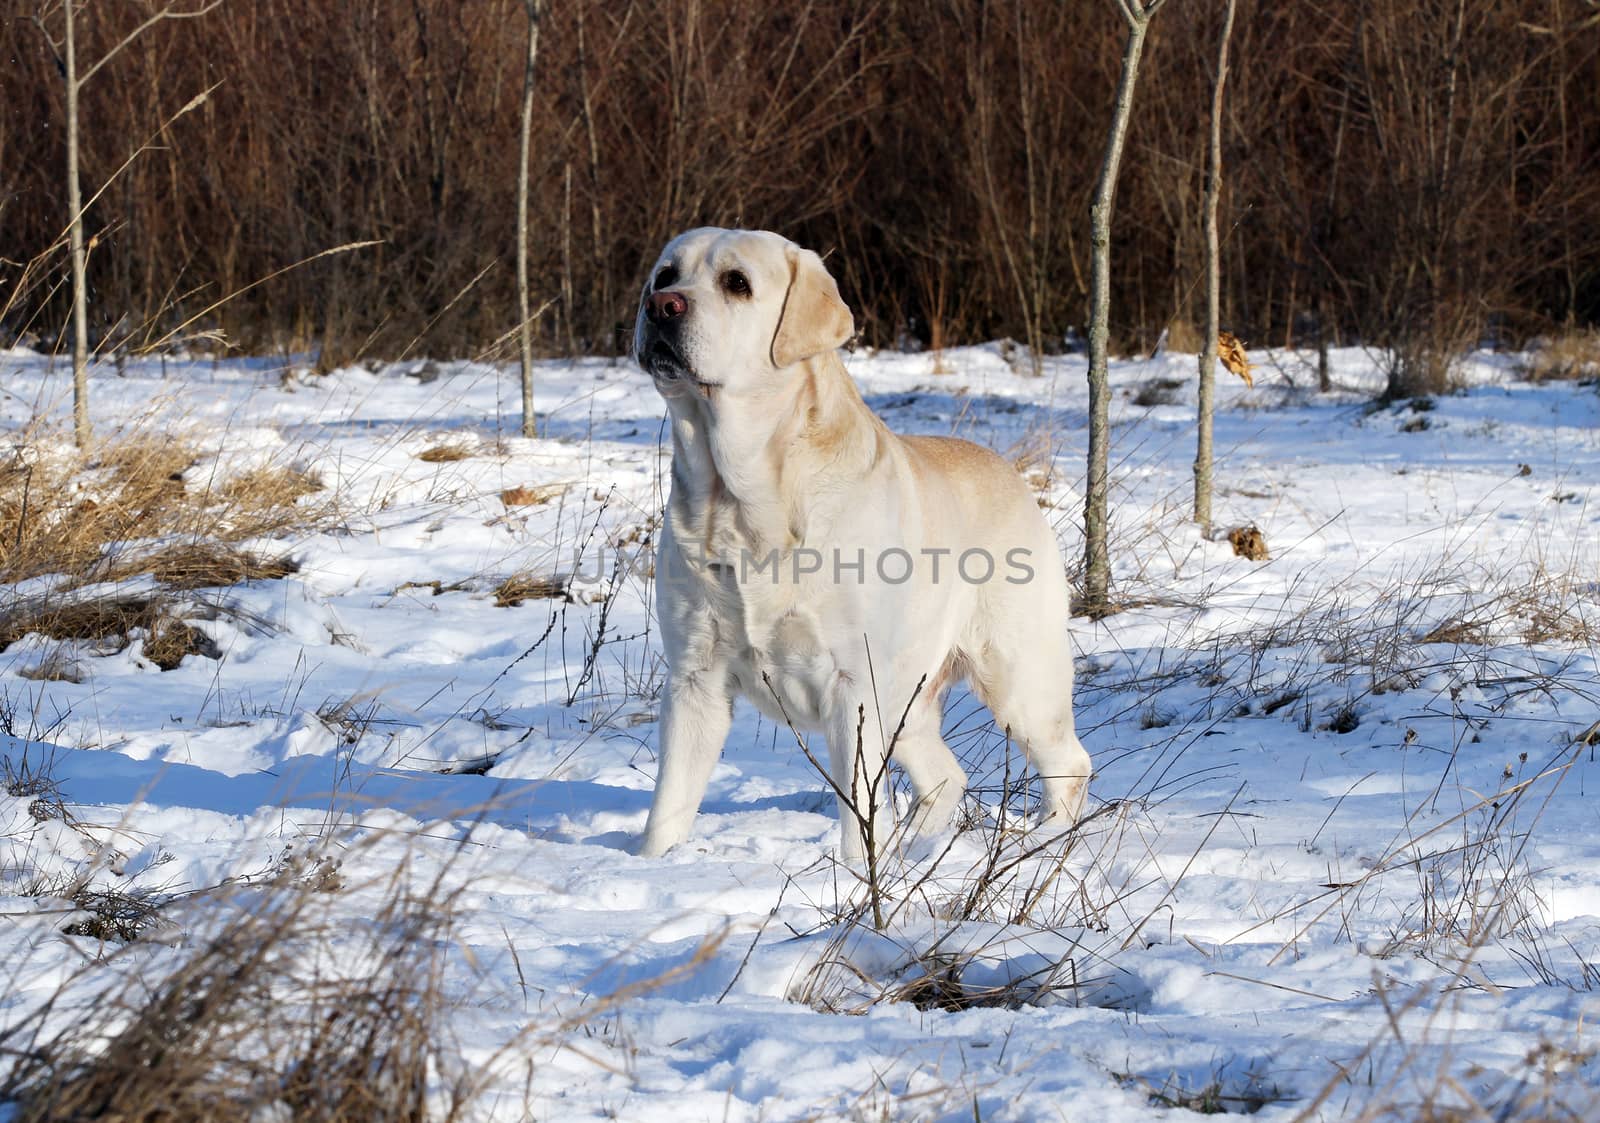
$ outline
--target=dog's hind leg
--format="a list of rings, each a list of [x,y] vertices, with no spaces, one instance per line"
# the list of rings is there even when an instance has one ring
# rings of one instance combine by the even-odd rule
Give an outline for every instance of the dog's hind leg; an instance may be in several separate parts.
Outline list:
[[[1019,741],[1040,776],[1043,798],[1040,820],[1048,828],[1065,831],[1083,817],[1091,768],[1090,758],[1076,734],[1072,703],[1072,662],[1064,631],[1059,637],[1049,634],[1014,638],[1022,641],[991,646],[973,661],[972,682],[1004,731]]]
[[[708,670],[669,678],[661,723],[660,760],[657,781],[640,852],[642,856],[655,857],[687,838],[731,726],[732,704],[723,675]]]
[[[940,733],[941,708],[936,697],[918,703],[893,743],[890,759],[903,768],[912,784],[916,799],[910,831],[914,835],[934,835],[946,829],[958,808],[967,783],[966,773]]]

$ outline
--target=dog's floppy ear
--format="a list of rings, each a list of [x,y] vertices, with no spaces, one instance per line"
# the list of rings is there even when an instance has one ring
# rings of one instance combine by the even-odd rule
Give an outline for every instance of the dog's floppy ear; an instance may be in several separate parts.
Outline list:
[[[836,283],[816,252],[790,245],[787,250],[790,281],[779,323],[771,345],[771,356],[774,366],[780,369],[843,345],[854,332],[853,316],[840,296]]]

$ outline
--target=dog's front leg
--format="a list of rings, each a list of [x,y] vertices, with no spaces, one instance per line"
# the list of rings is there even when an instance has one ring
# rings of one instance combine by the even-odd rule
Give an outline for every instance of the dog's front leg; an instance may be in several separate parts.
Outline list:
[[[831,712],[827,728],[830,770],[837,791],[841,832],[840,856],[847,862],[858,863],[865,859],[869,845],[875,854],[882,855],[893,833],[892,788],[885,745],[874,704],[842,696]]]
[[[707,788],[711,773],[719,757],[731,724],[732,704],[725,669],[706,668],[683,674],[669,673],[661,724],[658,777],[640,851],[642,856],[655,857],[687,838]]]

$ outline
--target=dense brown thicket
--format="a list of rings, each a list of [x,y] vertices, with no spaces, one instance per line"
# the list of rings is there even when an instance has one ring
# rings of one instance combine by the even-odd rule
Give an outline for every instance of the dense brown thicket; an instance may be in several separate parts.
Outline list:
[[[693,223],[773,227],[828,252],[868,340],[887,345],[911,335],[936,344],[1011,335],[1048,349],[1086,318],[1087,211],[1113,92],[1122,25],[1113,5],[1052,0],[825,0],[767,5],[707,0],[576,0],[548,5],[541,36],[534,140],[532,267],[544,348],[606,352],[624,348],[637,286],[662,240]],[[331,246],[371,237],[382,246],[321,259],[251,290],[201,322],[246,349],[321,347],[326,364],[366,355],[481,353],[514,328],[514,186],[526,21],[519,0],[230,0],[199,19],[154,26],[83,89],[86,195],[127,165],[90,209],[94,334],[111,345],[153,339],[221,296]],[[1483,335],[1600,318],[1600,31],[1586,0],[1244,0],[1239,12],[1225,136],[1224,323],[1253,342],[1305,340],[1320,329],[1396,347],[1397,362],[1424,377],[1439,355]],[[1220,3],[1176,0],[1153,25],[1118,202],[1112,331],[1121,346],[1143,345],[1198,318],[1202,178],[1211,59]],[[50,259],[20,291],[21,265],[49,247],[65,225],[61,81],[36,17],[57,28],[60,0],[0,0],[0,292],[5,342],[28,330],[51,341],[64,327],[63,258]],[[156,0],[95,0],[80,9],[79,56],[91,62],[156,9]],[[207,102],[162,129],[171,114],[215,83]]]

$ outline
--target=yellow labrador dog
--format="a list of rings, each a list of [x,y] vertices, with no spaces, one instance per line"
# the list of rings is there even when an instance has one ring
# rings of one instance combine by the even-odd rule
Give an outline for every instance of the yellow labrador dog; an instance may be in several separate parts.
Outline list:
[[[819,256],[769,231],[691,230],[667,244],[646,285],[636,320],[635,356],[669,406],[673,439],[672,486],[657,554],[658,611],[669,672],[662,717],[659,774],[640,852],[657,856],[687,837],[728,733],[734,699],[742,694],[774,720],[825,735],[832,786],[839,797],[843,856],[856,861],[893,834],[885,762],[902,767],[915,791],[913,830],[934,832],[949,824],[967,778],[940,734],[942,694],[964,678],[1023,747],[1042,778],[1044,819],[1066,828],[1082,814],[1091,761],[1074,732],[1068,593],[1057,542],[1029,491],[1006,460],[959,438],[897,436],[867,407],[836,352],[853,333],[853,317]]]

